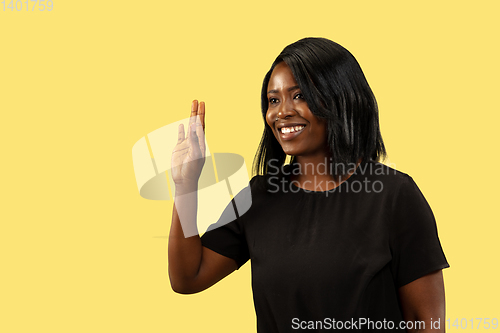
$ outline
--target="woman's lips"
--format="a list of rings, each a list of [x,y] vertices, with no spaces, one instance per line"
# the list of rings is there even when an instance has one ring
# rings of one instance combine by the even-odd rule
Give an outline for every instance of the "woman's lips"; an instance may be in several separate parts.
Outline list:
[[[295,126],[286,126],[278,129],[280,138],[285,141],[291,140],[293,139],[300,134],[304,130],[305,126],[306,125],[297,125]]]

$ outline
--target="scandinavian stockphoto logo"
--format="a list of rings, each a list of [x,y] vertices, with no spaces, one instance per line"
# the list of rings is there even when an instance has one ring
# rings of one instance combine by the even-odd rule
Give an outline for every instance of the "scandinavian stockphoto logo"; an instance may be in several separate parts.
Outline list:
[[[268,190],[269,193],[278,193],[319,192],[323,194],[327,197],[334,192],[355,193],[379,193],[383,191],[384,185],[382,180],[370,177],[368,176],[380,176],[392,174],[396,175],[396,169],[394,164],[388,161],[384,163],[367,163],[363,164],[355,163],[336,163],[330,156],[319,163],[313,163],[295,164],[291,169],[289,165],[281,165],[281,161],[274,159],[270,160],[267,174]],[[347,175],[353,176],[355,174],[361,176],[356,179],[345,182],[345,177],[338,176],[331,179],[322,177],[328,175]],[[310,179],[300,184],[297,180],[290,180],[292,176],[307,175]]]
[[[194,212],[179,209],[178,212],[185,237],[189,237],[206,231],[211,224],[218,221],[216,228],[235,220],[239,216],[243,215],[250,207],[252,202],[250,193],[249,180],[244,158],[238,154],[228,153],[211,153],[205,138],[206,154],[206,160],[198,184],[198,189],[197,193],[178,194],[177,198],[197,195],[198,199],[197,220],[197,225],[191,225],[189,216]],[[133,165],[138,189],[141,196],[146,199],[155,200],[171,200],[176,197],[171,173],[172,161],[172,152],[178,141],[178,126],[183,123],[185,129],[191,118],[187,118],[180,121],[164,126],[146,135],[136,142],[132,149]],[[234,196],[234,204],[230,203]]]

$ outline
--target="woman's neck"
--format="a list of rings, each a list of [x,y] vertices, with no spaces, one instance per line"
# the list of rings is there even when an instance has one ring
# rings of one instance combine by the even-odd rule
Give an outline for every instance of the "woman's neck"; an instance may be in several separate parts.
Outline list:
[[[298,171],[290,176],[291,181],[294,181],[297,186],[304,189],[312,191],[326,191],[334,189],[351,176],[355,171],[361,160],[360,158],[356,163],[350,163],[347,165],[343,165],[336,163],[334,163],[332,158],[327,156],[317,157],[311,157],[297,156],[295,159],[295,163]]]

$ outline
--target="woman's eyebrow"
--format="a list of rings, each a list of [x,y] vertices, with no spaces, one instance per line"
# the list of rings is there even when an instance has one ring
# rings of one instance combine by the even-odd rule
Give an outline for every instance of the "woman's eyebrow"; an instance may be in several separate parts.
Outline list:
[[[298,87],[300,86],[297,85],[293,86],[287,89],[289,92],[293,90],[300,88]],[[270,90],[266,93],[269,94],[273,93],[277,93],[280,91],[276,90]]]

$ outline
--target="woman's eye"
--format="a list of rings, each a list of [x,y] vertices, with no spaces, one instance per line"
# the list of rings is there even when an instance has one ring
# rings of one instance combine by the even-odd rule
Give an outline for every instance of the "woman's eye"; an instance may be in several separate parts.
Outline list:
[[[270,98],[269,101],[270,104],[274,104],[278,102],[278,99],[276,98]]]
[[[293,97],[296,99],[304,99],[303,95],[300,93],[297,94]]]

